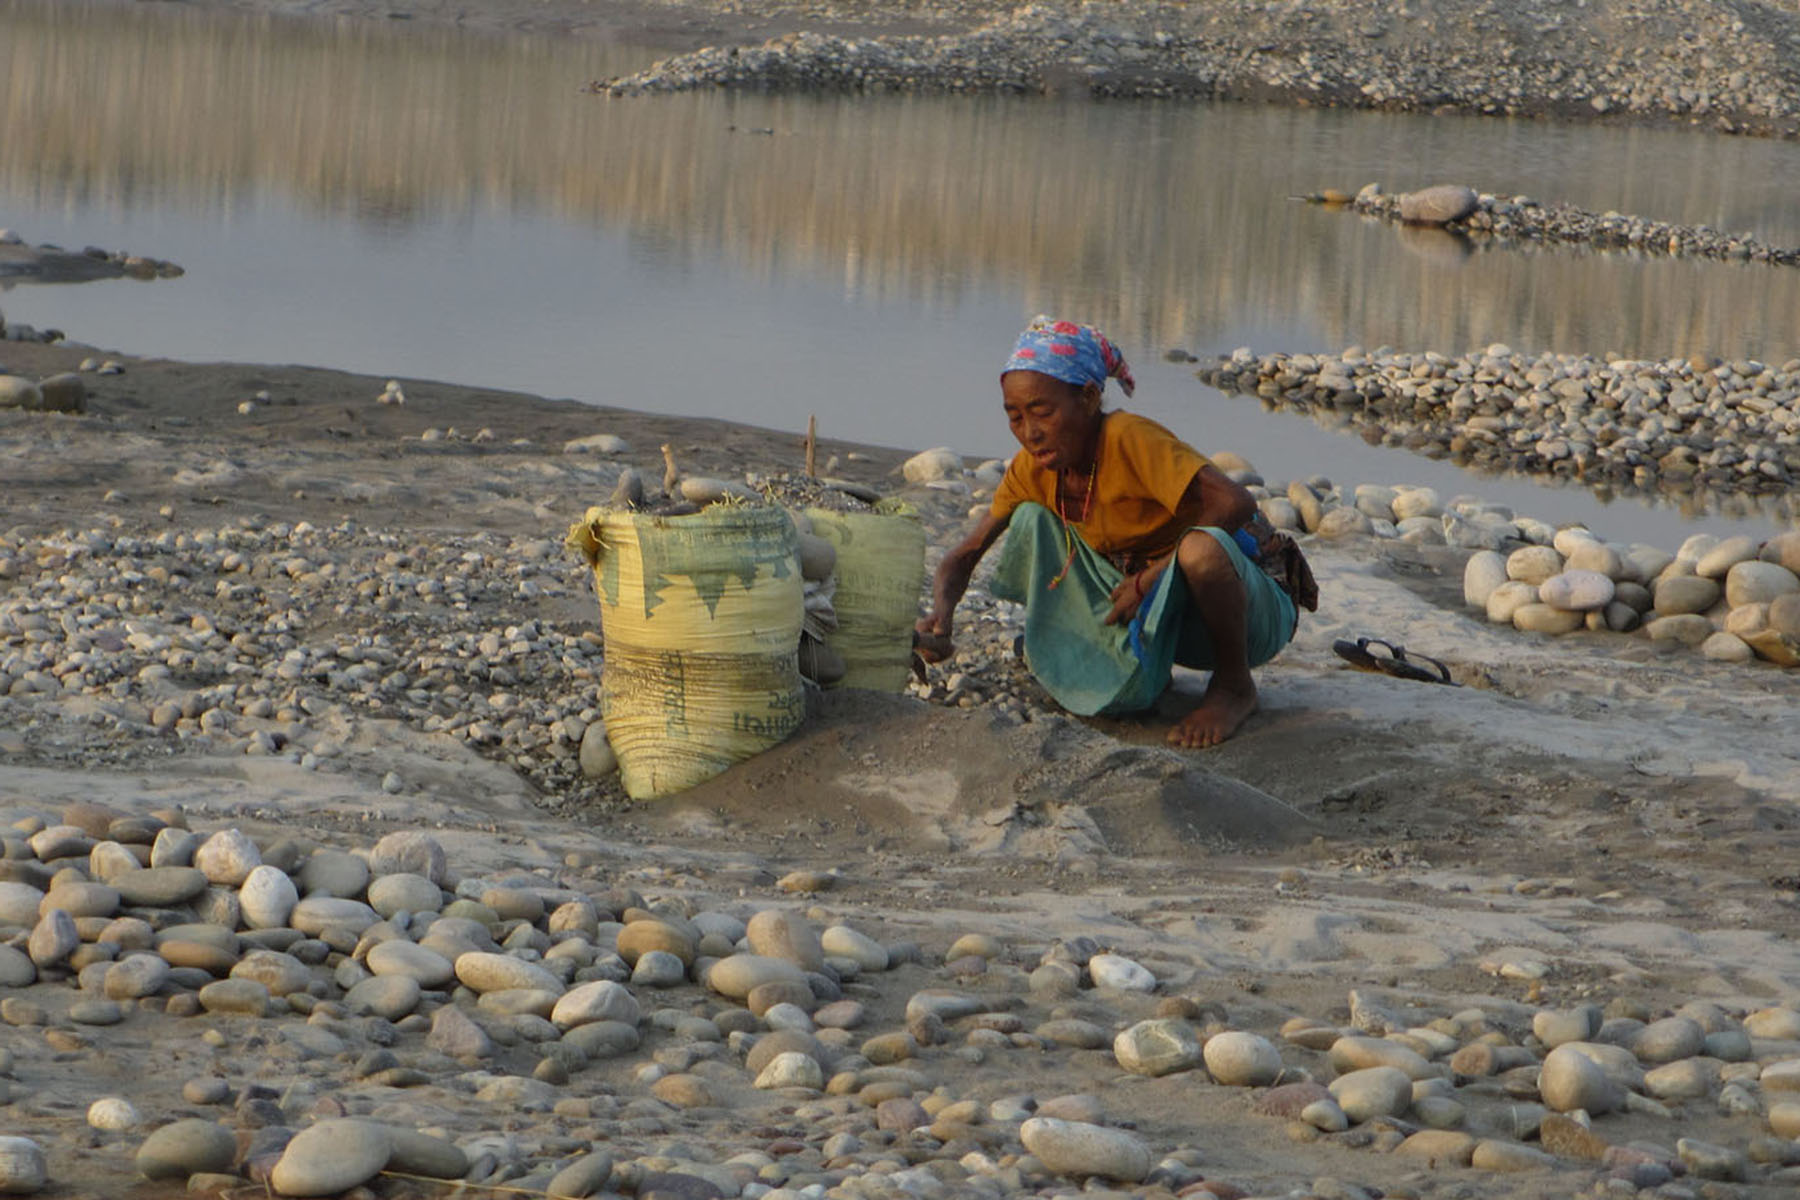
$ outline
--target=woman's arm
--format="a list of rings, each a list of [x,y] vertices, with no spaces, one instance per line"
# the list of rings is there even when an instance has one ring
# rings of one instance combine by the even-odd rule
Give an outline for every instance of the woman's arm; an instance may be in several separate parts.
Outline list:
[[[920,657],[928,662],[942,661],[955,652],[950,640],[952,634],[954,609],[964,594],[978,563],[1006,529],[1011,516],[997,517],[990,512],[983,515],[975,529],[961,542],[946,553],[934,576],[932,613],[916,622],[915,629],[922,638],[936,641],[921,640],[917,647]]]
[[[1246,524],[1256,515],[1257,505],[1249,491],[1209,463],[1196,473],[1183,497],[1180,507],[1184,509],[1197,500],[1198,504],[1197,525],[1216,527],[1232,533]],[[1131,620],[1145,596],[1154,589],[1156,582],[1173,557],[1172,551],[1156,559],[1137,572],[1127,575],[1111,592],[1111,608],[1105,619],[1106,624],[1117,624]]]

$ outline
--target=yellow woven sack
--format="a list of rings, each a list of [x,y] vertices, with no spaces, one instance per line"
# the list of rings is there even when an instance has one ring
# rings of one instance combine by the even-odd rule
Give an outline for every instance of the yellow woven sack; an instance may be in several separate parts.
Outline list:
[[[903,691],[909,672],[913,628],[917,619],[924,572],[925,531],[916,517],[875,513],[850,513],[814,508],[805,512],[816,534],[836,547],[836,589],[832,600],[839,626],[826,640],[843,658],[848,670],[839,685],[889,692]]]
[[[619,761],[625,789],[635,799],[659,798],[692,787],[786,739],[801,724],[805,703],[796,658],[802,618],[802,583],[795,558],[797,533],[784,509],[760,504],[718,504],[690,516],[660,517],[596,508],[572,528],[567,542],[585,555],[594,568],[605,646],[601,704],[610,743]]]

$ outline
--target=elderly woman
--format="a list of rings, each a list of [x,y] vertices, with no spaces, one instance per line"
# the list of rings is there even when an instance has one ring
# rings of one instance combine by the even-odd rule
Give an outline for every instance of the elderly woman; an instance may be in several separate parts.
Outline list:
[[[1080,715],[1147,709],[1170,682],[1172,662],[1212,671],[1200,705],[1171,729],[1167,740],[1180,747],[1211,747],[1229,738],[1258,707],[1252,668],[1274,657],[1294,634],[1298,612],[1288,592],[1250,558],[1258,543],[1242,532],[1258,513],[1252,496],[1164,427],[1135,413],[1102,410],[1102,389],[1111,377],[1131,396],[1136,383],[1117,348],[1092,327],[1040,317],[1021,336],[999,379],[1011,433],[1021,445],[978,526],[945,556],[934,577],[932,612],[917,624],[921,656],[936,662],[949,655],[954,611],[978,563],[1004,532],[1008,537],[991,586],[994,595],[1026,605],[1024,649],[1026,664],[1062,706]]]

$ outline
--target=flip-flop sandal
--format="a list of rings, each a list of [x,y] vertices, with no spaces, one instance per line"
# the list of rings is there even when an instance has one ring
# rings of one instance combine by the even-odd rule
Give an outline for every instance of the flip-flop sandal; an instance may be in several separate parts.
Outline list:
[[[1354,641],[1338,640],[1333,643],[1333,652],[1355,668],[1380,673],[1407,680],[1459,686],[1451,677],[1448,667],[1437,659],[1415,652],[1411,655],[1401,646],[1376,638],[1362,637]],[[1383,646],[1387,654],[1376,654],[1370,651],[1371,646]]]

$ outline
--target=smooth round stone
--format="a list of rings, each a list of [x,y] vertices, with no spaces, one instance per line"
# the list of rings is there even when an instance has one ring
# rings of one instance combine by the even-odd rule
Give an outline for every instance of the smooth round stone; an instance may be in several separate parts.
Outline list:
[[[1409,1135],[1392,1151],[1398,1157],[1425,1160],[1434,1165],[1466,1167],[1471,1163],[1477,1139],[1469,1134],[1448,1130],[1428,1129]]]
[[[152,1132],[141,1145],[135,1157],[135,1169],[146,1178],[154,1180],[183,1180],[196,1173],[229,1171],[236,1154],[236,1138],[230,1129],[213,1121],[189,1118],[175,1121]]]
[[[596,1151],[579,1157],[554,1175],[546,1186],[547,1195],[554,1197],[584,1198],[600,1192],[605,1186],[613,1172],[614,1162],[612,1155],[602,1151]]]
[[[685,981],[686,970],[679,956],[663,951],[653,950],[641,953],[632,971],[631,982],[635,985],[644,987],[665,988],[677,986]]]
[[[793,1087],[812,1089],[822,1088],[824,1080],[822,1069],[817,1061],[808,1055],[793,1051],[788,1051],[776,1055],[755,1077],[754,1086],[759,1089],[770,1090]]]
[[[1771,1132],[1777,1136],[1789,1139],[1800,1139],[1800,1100],[1781,1100],[1769,1105],[1767,1116]]]
[[[402,1127],[388,1126],[392,1149],[384,1169],[399,1173],[423,1176],[434,1179],[459,1180],[468,1173],[470,1163],[466,1154],[454,1144],[443,1139]]]
[[[613,981],[593,981],[576,986],[558,998],[549,1019],[563,1030],[598,1021],[612,1021],[634,1026],[640,1018],[640,1006],[630,991],[623,985]]]
[[[1781,1041],[1800,1041],[1800,1011],[1789,1007],[1777,1006],[1751,1012],[1744,1020],[1744,1028],[1754,1038]]]
[[[1264,1087],[1273,1084],[1284,1068],[1279,1049],[1265,1037],[1244,1031],[1225,1031],[1208,1038],[1204,1044],[1203,1056],[1206,1069],[1215,1082],[1227,1086]]]
[[[290,925],[309,937],[315,937],[327,929],[338,928],[358,935],[380,919],[374,910],[364,903],[352,899],[309,895],[297,903],[289,917]]]
[[[270,1175],[270,1185],[279,1195],[297,1197],[333,1196],[373,1179],[387,1164],[393,1149],[393,1137],[387,1126],[371,1121],[352,1119],[327,1119],[301,1131],[290,1140]]]
[[[1661,616],[1704,613],[1717,604],[1723,593],[1719,581],[1694,575],[1673,575],[1661,579],[1653,586],[1654,610]]]
[[[109,965],[103,978],[102,992],[113,1000],[132,1000],[157,994],[168,980],[170,972],[169,964],[158,955],[147,953],[134,953]]]
[[[59,859],[82,857],[89,855],[97,839],[78,826],[68,825],[55,825],[44,828],[26,839],[35,857],[41,862],[51,862]]]
[[[181,866],[161,866],[123,872],[112,877],[111,884],[117,890],[122,901],[129,905],[149,907],[171,907],[186,903],[205,892],[209,882],[203,871],[191,867]]]
[[[788,1029],[811,1032],[815,1029],[815,1025],[806,1009],[792,1003],[778,1003],[765,1010],[762,1018],[766,1026],[774,1030]]]
[[[1512,623],[1519,631],[1557,635],[1567,634],[1583,627],[1586,621],[1583,612],[1568,611],[1539,602],[1522,605],[1513,612]]]
[[[1019,1135],[1026,1150],[1038,1158],[1052,1173],[1076,1177],[1096,1177],[1131,1183],[1139,1182],[1148,1174],[1155,1160],[1147,1143],[1129,1131],[1097,1125],[1039,1116],[1027,1120],[1020,1126]]]
[[[1706,1058],[1688,1058],[1665,1064],[1645,1072],[1645,1086],[1650,1095],[1660,1100],[1680,1100],[1695,1099],[1709,1095],[1719,1082],[1719,1061]]]
[[[945,961],[949,962],[965,957],[978,957],[988,961],[1000,958],[1004,953],[1004,946],[999,939],[984,933],[972,932],[960,935],[951,945],[945,955]]]
[[[36,966],[27,954],[10,946],[0,945],[0,987],[19,988],[30,986],[38,979]]]
[[[1653,1022],[1639,1031],[1629,1047],[1637,1059],[1644,1063],[1661,1064],[1695,1056],[1704,1049],[1706,1033],[1702,1026],[1691,1018],[1676,1016]]]
[[[676,955],[687,966],[691,966],[696,955],[697,943],[688,933],[669,922],[653,918],[629,922],[621,929],[616,940],[616,952],[629,965],[634,965],[639,955],[652,950],[660,950]]]
[[[1607,575],[1596,571],[1569,569],[1547,579],[1539,587],[1540,602],[1561,610],[1573,612],[1585,612],[1603,609],[1613,598],[1615,590],[1613,580]]]
[[[1584,539],[1573,539],[1566,553],[1566,569],[1600,573],[1610,580],[1617,580],[1623,577],[1626,571],[1626,566],[1620,552],[1613,547],[1601,542]]]
[[[1765,1094],[1780,1092],[1800,1092],[1800,1059],[1788,1059],[1769,1063],[1764,1066],[1759,1077],[1759,1082]]]
[[[1478,551],[1470,557],[1464,572],[1463,590],[1465,604],[1472,608],[1485,611],[1490,597],[1497,588],[1509,580],[1506,557],[1494,551]]]
[[[261,984],[271,996],[284,996],[307,990],[313,979],[312,971],[303,962],[289,954],[277,951],[255,949],[230,968],[229,976],[234,979],[248,980]]]
[[[1436,185],[1400,195],[1398,202],[1398,211],[1402,220],[1411,224],[1442,225],[1461,220],[1473,214],[1479,206],[1479,197],[1474,190],[1464,185]]]
[[[1542,1064],[1538,1087],[1543,1103],[1555,1112],[1587,1111],[1591,1116],[1611,1112],[1623,1104],[1624,1097],[1620,1088],[1597,1063],[1569,1044],[1553,1049]]]
[[[1521,1143],[1495,1139],[1483,1139],[1475,1145],[1469,1164],[1479,1170],[1501,1173],[1542,1170],[1554,1167],[1557,1161],[1552,1155]]]
[[[260,852],[252,840],[235,827],[214,833],[203,842],[195,852],[193,865],[205,874],[210,883],[234,888],[240,886],[255,867],[261,864]]]
[[[1765,620],[1767,628],[1790,637],[1800,637],[1800,594],[1789,594],[1777,597],[1768,604]]]
[[[1692,647],[1701,646],[1715,631],[1711,623],[1705,616],[1696,613],[1660,617],[1645,624],[1644,631],[1653,641],[1678,643]]]
[[[1548,546],[1527,546],[1514,551],[1506,557],[1506,570],[1508,579],[1540,587],[1545,581],[1562,572],[1564,565],[1563,557],[1555,548]]]
[[[1749,1165],[1745,1153],[1734,1147],[1723,1146],[1683,1137],[1677,1140],[1676,1147],[1678,1156],[1690,1175],[1699,1179],[1733,1182],[1742,1182],[1748,1177]]]
[[[353,898],[362,895],[370,882],[369,864],[362,858],[342,851],[322,849],[313,852],[301,866],[297,880],[298,887],[304,897]]]
[[[826,929],[821,935],[821,947],[826,954],[850,959],[856,962],[861,969],[867,971],[884,971],[888,969],[889,957],[886,947],[879,942],[845,925],[834,925]]]
[[[166,827],[158,831],[153,841],[150,862],[150,868],[174,866],[191,867],[194,853],[203,839],[199,834],[189,830],[172,827]]]
[[[1378,1067],[1392,1067],[1405,1073],[1410,1081],[1435,1077],[1438,1073],[1421,1054],[1398,1041],[1366,1036],[1345,1036],[1334,1041],[1328,1055],[1333,1070],[1341,1074]]]
[[[1107,1029],[1096,1022],[1075,1018],[1061,1018],[1047,1021],[1037,1027],[1033,1032],[1036,1037],[1049,1043],[1080,1049],[1101,1049],[1110,1043]]]
[[[365,959],[368,969],[377,976],[403,976],[412,978],[425,988],[439,988],[456,978],[455,966],[451,960],[431,949],[395,938],[371,947]]]
[[[1565,1010],[1541,1010],[1533,1015],[1532,1033],[1546,1046],[1552,1049],[1569,1042],[1586,1042],[1597,1034],[1603,1021],[1602,1011],[1595,1005],[1586,1005],[1578,1008]]]
[[[764,909],[752,916],[746,926],[746,937],[752,953],[793,963],[803,971],[819,972],[824,968],[824,953],[819,933],[812,924],[800,915],[777,909]]]
[[[119,1004],[111,1000],[96,999],[77,1001],[70,1006],[67,1014],[70,1021],[77,1024],[100,1026],[108,1026],[117,1024],[124,1019],[124,1011]]]
[[[108,1132],[120,1132],[132,1130],[141,1122],[141,1116],[128,1100],[118,1097],[104,1097],[94,1101],[88,1108],[86,1118],[90,1128]],[[0,1194],[4,1194],[4,1188],[0,1186]]]
[[[1370,535],[1374,529],[1373,521],[1367,514],[1351,505],[1345,505],[1326,511],[1320,519],[1315,534],[1320,537],[1329,540],[1353,536]]]
[[[1576,1042],[1564,1044],[1566,1048],[1582,1055],[1599,1066],[1614,1083],[1629,1091],[1642,1092],[1644,1085],[1643,1069],[1631,1051],[1620,1045],[1598,1042]],[[1601,1034],[1595,1036],[1607,1036],[1603,1026]]]
[[[477,993],[502,990],[527,989],[546,991],[560,995],[564,989],[561,979],[543,967],[506,954],[483,952],[461,954],[454,963],[457,980]]]
[[[62,964],[81,943],[73,917],[61,909],[52,909],[43,915],[34,926],[27,940],[26,951],[33,963],[40,969]]]
[[[1391,506],[1397,521],[1426,518],[1439,518],[1442,514],[1442,504],[1438,494],[1434,489],[1426,487],[1407,487],[1396,490]]]
[[[1349,1125],[1349,1119],[1343,1110],[1335,1100],[1328,1096],[1321,1099],[1314,1100],[1302,1106],[1297,1119],[1325,1133],[1336,1133],[1344,1131]]]
[[[73,918],[110,917],[119,907],[120,895],[117,890],[107,885],[89,882],[69,882],[55,885],[42,897],[39,907],[40,915],[58,908]]]
[[[262,1016],[268,1008],[271,996],[268,988],[258,981],[247,979],[223,979],[206,985],[199,990],[198,998],[202,1008],[211,1013]]]
[[[480,900],[497,914],[502,921],[525,921],[535,923],[543,918],[545,910],[542,898],[534,892],[521,888],[499,886],[486,888],[482,891]]]
[[[440,843],[429,834],[415,831],[402,831],[388,834],[379,840],[370,852],[368,866],[373,876],[401,873],[417,874],[441,886],[445,880],[448,868],[447,856]]]
[[[1087,965],[1089,975],[1095,987],[1138,992],[1149,992],[1156,987],[1156,979],[1152,972],[1136,962],[1123,956],[1111,954],[1098,954],[1090,958]]]
[[[267,929],[285,927],[299,901],[297,888],[287,874],[270,865],[258,865],[250,871],[239,888],[238,897],[243,922],[249,929]]]
[[[1780,597],[1800,592],[1800,577],[1779,564],[1759,561],[1745,561],[1733,566],[1726,576],[1725,594],[1728,603],[1732,608],[1755,603],[1771,603]]]
[[[405,975],[375,975],[363,980],[349,989],[343,1001],[353,1013],[369,1013],[387,1020],[396,1021],[414,1011],[420,1002],[421,987],[417,980]]]
[[[810,984],[804,980],[783,979],[761,984],[753,988],[744,998],[744,1002],[752,1015],[761,1018],[772,1008],[783,1004],[809,1011],[818,1001]]]
[[[370,882],[367,889],[367,903],[384,919],[393,917],[398,912],[422,913],[439,911],[443,905],[443,894],[438,885],[421,875],[409,873],[394,873],[377,877]]]
[[[907,459],[902,465],[902,474],[907,483],[922,484],[946,480],[961,479],[963,472],[962,457],[950,448],[939,447],[922,451]]]
[[[734,954],[715,962],[706,974],[706,985],[719,994],[735,1000],[745,1000],[752,990],[764,984],[784,981],[805,983],[805,973],[793,961],[756,954]]]
[[[33,925],[40,915],[39,907],[45,896],[45,891],[25,883],[10,881],[0,881],[0,925],[24,928]]]
[[[1537,585],[1514,580],[1510,580],[1493,590],[1488,599],[1486,613],[1488,621],[1495,624],[1512,624],[1515,613],[1522,607],[1539,602]]]
[[[617,1021],[597,1021],[574,1027],[564,1034],[562,1042],[578,1049],[589,1058],[597,1060],[617,1057],[637,1049],[641,1040],[636,1026]]]
[[[41,1190],[48,1184],[48,1170],[46,1158],[41,1147],[33,1139],[17,1136],[0,1136],[0,1195],[29,1195]]]
[[[1696,575],[1711,578],[1723,578],[1739,563],[1755,559],[1761,544],[1749,535],[1736,535],[1722,540],[1695,561],[1694,570]]]
[[[1359,1124],[1376,1117],[1396,1117],[1402,1115],[1412,1103],[1412,1081],[1405,1072],[1390,1066],[1379,1066],[1350,1072],[1335,1078],[1327,1088],[1351,1122]]]
[[[1720,631],[1713,634],[1701,644],[1700,651],[1705,658],[1711,661],[1734,663],[1748,663],[1756,657],[1752,647],[1741,638],[1729,632]]]
[[[1120,1032],[1113,1040],[1113,1052],[1120,1066],[1131,1073],[1153,1077],[1191,1069],[1202,1061],[1202,1049],[1194,1030],[1186,1021],[1177,1019],[1154,1019],[1139,1022]]]
[[[1432,1094],[1419,1095],[1416,1088],[1412,1109],[1413,1115],[1421,1124],[1431,1128],[1447,1129],[1461,1127],[1467,1116],[1464,1105],[1448,1096]]]
[[[559,993],[533,988],[515,988],[485,992],[478,998],[477,1007],[480,1011],[513,1017],[526,1015],[547,1021],[559,997]],[[547,1040],[554,1038],[558,1032],[552,1027],[545,1029],[538,1027]]]

